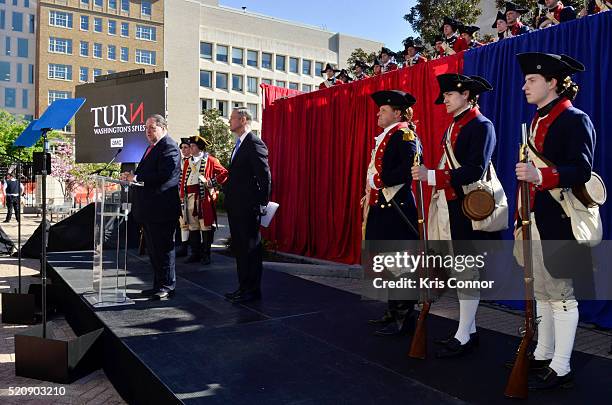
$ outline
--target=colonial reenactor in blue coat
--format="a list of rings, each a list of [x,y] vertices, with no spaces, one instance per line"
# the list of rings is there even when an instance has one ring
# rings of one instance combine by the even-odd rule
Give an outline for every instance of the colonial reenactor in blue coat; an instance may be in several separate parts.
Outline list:
[[[516,36],[524,34],[530,32],[531,28],[521,22],[521,15],[528,13],[528,10],[519,6],[512,2],[505,2],[505,11],[506,19],[508,27],[504,35],[507,38]]]
[[[456,20],[448,17],[444,17],[443,25],[440,29],[443,34],[443,40],[441,44],[437,49],[440,57],[455,54],[468,49],[466,41],[457,33],[457,30],[461,24]]]
[[[493,88],[485,79],[477,76],[468,76],[452,73],[437,76],[440,92],[435,104],[445,104],[447,113],[453,114],[453,120],[444,137],[442,159],[436,169],[428,169],[423,165],[412,168],[413,179],[423,181],[434,187],[429,213],[428,228],[430,240],[443,240],[466,241],[500,239],[500,232],[486,232],[473,229],[472,221],[462,210],[464,195],[463,187],[476,182],[483,178],[491,163],[491,158],[496,142],[495,130],[491,121],[481,114],[477,106],[478,95]],[[478,291],[465,294],[458,289],[460,309],[459,325],[455,334],[437,341],[443,348],[437,353],[437,357],[454,357],[470,352],[478,343],[475,319],[479,301]],[[440,204],[447,206],[447,215],[436,209]]]
[[[418,146],[418,139],[412,123],[412,106],[416,101],[412,95],[398,90],[374,92],[371,97],[379,107],[378,118],[378,126],[384,130],[375,138],[376,143],[373,149],[366,180],[366,193],[362,201],[364,212],[364,240],[418,240],[419,236],[415,231],[417,224],[417,214],[415,202],[411,187],[410,171]],[[377,332],[378,335],[393,335],[409,333],[414,325],[414,306],[417,301],[407,300],[389,300],[388,309],[381,319],[371,320],[370,323],[385,326]],[[405,218],[411,222],[412,226],[405,222]],[[402,216],[398,210],[403,211]]]
[[[560,0],[539,0],[538,4],[545,6],[545,13],[541,13],[536,25],[540,29],[560,24],[560,23],[576,19],[577,15],[576,10],[571,6],[565,6]]]
[[[461,36],[467,44],[468,49],[472,49],[483,46],[483,44],[479,42],[474,39],[474,33],[480,30],[480,28],[476,26],[470,26],[461,24],[459,27],[459,32]]]
[[[593,125],[587,114],[571,105],[579,87],[571,80],[570,75],[586,70],[582,64],[569,56],[533,52],[516,55],[526,81],[523,87],[528,104],[535,104],[538,108],[530,127],[530,162],[516,164],[517,180],[531,183],[532,240],[577,241],[576,232],[573,228],[571,216],[578,215],[579,211],[567,211],[567,201],[572,201],[574,207],[584,203],[577,200],[573,190],[583,186],[591,179],[596,135]],[[590,249],[587,245],[573,242],[572,249],[563,249],[559,252],[551,252],[547,245],[542,243],[541,261],[533,254],[534,289],[538,319],[538,341],[529,368],[536,373],[530,383],[530,389],[549,389],[567,386],[574,380],[570,362],[579,315],[578,306],[574,293],[585,288],[592,270],[592,261]],[[580,263],[580,278],[563,278],[570,263]],[[574,257],[567,257],[567,250]]]
[[[498,11],[495,22],[493,23],[491,27],[496,30],[497,34],[497,38],[494,39],[495,43],[496,42],[505,38],[505,33],[508,27],[506,19],[505,13],[501,11]]]

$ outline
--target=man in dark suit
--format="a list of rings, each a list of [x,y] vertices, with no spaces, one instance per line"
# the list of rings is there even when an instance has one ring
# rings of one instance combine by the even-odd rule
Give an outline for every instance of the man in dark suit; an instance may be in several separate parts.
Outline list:
[[[166,119],[160,115],[153,115],[146,120],[146,135],[150,145],[145,152],[135,172],[122,174],[122,180],[141,182],[143,186],[133,186],[134,193],[133,214],[136,221],[143,225],[144,233],[147,249],[154,272],[154,278],[153,289],[142,291],[146,295],[152,294],[154,299],[162,299],[174,294],[176,282],[175,267],[174,235],[180,211],[180,202],[178,188],[180,173],[180,153],[177,143],[168,135]]]
[[[236,291],[225,294],[226,298],[236,303],[240,303],[261,299],[262,251],[261,236],[259,232],[261,216],[265,214],[265,208],[268,204],[271,187],[271,178],[268,162],[268,150],[262,140],[250,131],[250,125],[252,117],[248,109],[241,107],[233,110],[230,117],[230,129],[236,138],[236,144],[232,154],[228,175],[228,180],[224,186],[225,198],[225,207],[227,211],[231,236],[231,246],[236,259],[239,286]]]

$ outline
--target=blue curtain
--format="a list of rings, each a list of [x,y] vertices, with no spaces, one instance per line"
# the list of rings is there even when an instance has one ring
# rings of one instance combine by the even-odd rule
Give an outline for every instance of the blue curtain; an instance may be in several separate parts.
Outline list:
[[[612,11],[583,18],[546,29],[502,41],[466,52],[464,59],[464,73],[468,75],[480,75],[492,83],[494,90],[483,95],[479,103],[483,114],[493,121],[496,129],[497,145],[494,160],[497,172],[509,197],[510,213],[514,212],[517,186],[514,173],[514,167],[517,160],[520,140],[521,123],[530,123],[536,108],[527,104],[521,89],[524,81],[516,56],[517,53],[535,51],[569,55],[582,62],[587,71],[575,75],[573,79],[581,87],[573,106],[586,112],[594,123],[597,134],[594,170],[602,176],[608,190],[612,191],[612,160],[608,157],[612,149],[612,109],[607,98],[612,92],[612,81],[608,77],[612,71],[612,36]],[[612,328],[612,303],[606,301],[590,302],[582,301],[580,305],[581,320]],[[604,227],[603,238],[609,240],[612,232],[612,202],[607,202],[600,210]],[[516,308],[522,306],[522,302],[503,302]],[[512,238],[508,230],[504,238]]]

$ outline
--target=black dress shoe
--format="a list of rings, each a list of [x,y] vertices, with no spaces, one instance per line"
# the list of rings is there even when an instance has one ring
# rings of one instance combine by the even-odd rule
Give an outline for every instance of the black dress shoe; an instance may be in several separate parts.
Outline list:
[[[458,357],[466,354],[471,352],[473,348],[473,345],[470,340],[462,345],[459,340],[453,337],[443,348],[436,353],[436,358],[449,358]]]
[[[541,371],[541,372],[529,379],[529,390],[548,390],[558,388],[569,388],[573,387],[573,372],[571,371],[567,374],[563,376],[558,376],[556,372],[549,367],[547,367]]]
[[[454,335],[450,335],[447,337],[434,340],[434,343],[440,345],[447,345],[454,337]],[[480,346],[479,345],[479,336],[478,332],[476,332],[470,334],[470,341],[474,347]]]
[[[140,293],[140,295],[145,296],[150,296],[155,294],[155,293],[159,291],[159,289],[158,289],[152,288],[154,289],[150,289],[142,290]]]
[[[368,320],[368,323],[374,325],[380,325],[385,326],[389,324],[394,321],[395,321],[395,316],[391,311],[387,310],[386,310],[381,318]]]
[[[233,303],[245,303],[254,301],[262,299],[261,298],[261,293],[259,292],[243,292],[240,294],[236,295],[229,300]]]
[[[415,318],[414,314],[410,314],[402,320],[394,320],[386,325],[386,326],[374,332],[375,335],[384,337],[389,336],[403,336],[412,335],[414,332],[416,327]]]
[[[529,365],[529,373],[535,372],[539,372],[547,368],[551,364],[551,359],[545,360],[535,360],[533,353],[528,353]],[[505,367],[508,369],[512,369],[516,360],[516,355],[514,358],[505,362]]]
[[[225,298],[230,299],[234,298],[234,297],[239,295],[243,293],[243,290],[239,288],[240,289],[234,290],[236,291],[226,293],[224,294]]]

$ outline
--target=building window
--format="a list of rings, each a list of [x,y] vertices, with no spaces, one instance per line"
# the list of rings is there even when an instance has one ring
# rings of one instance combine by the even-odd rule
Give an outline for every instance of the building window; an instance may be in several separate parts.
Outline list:
[[[264,68],[268,69],[272,69],[272,54],[270,53],[262,53],[262,62],[261,67]]]
[[[49,90],[48,93],[48,103],[49,105],[53,103],[54,101],[62,99],[66,99],[70,98],[70,92],[65,91]]]
[[[16,79],[17,83],[22,83],[23,80],[22,65],[23,64],[19,63],[17,65],[17,75],[16,73],[17,78]]]
[[[244,65],[244,50],[240,48],[232,48],[232,63],[240,65]]]
[[[130,5],[129,0],[121,0],[121,11],[124,12],[129,13],[129,11]]]
[[[151,26],[149,26],[137,25],[136,30],[136,39],[146,40],[151,41],[156,41],[156,28]]]
[[[253,50],[248,50],[247,53],[247,65],[253,67],[258,67],[258,52]]]
[[[11,39],[8,35],[5,39],[5,55],[10,56],[11,54]]]
[[[200,42],[200,58],[208,60],[212,60],[212,44],[210,43],[204,42]]]
[[[312,75],[312,61],[310,60],[302,60],[302,73],[306,75]]]
[[[151,7],[151,1],[149,0],[142,0],[141,3],[141,15],[150,17],[152,12]]]
[[[29,84],[33,84],[34,82],[34,66],[33,64],[29,64],[28,69],[28,82]]]
[[[33,34],[34,32],[35,34],[35,15],[30,14],[29,17],[29,33]]]
[[[217,109],[222,117],[228,117],[228,103],[227,101],[217,100]]]
[[[250,93],[257,94],[258,92],[258,79],[255,77],[248,77],[247,80],[247,91]]]
[[[72,40],[70,39],[59,38],[53,37],[49,37],[49,52],[56,53],[66,54],[71,55],[72,53]]]
[[[25,8],[29,8],[29,0],[24,0],[24,6]]]
[[[286,65],[285,67],[286,61],[286,57],[281,55],[276,55],[276,62],[275,67],[276,65],[276,70],[281,71],[285,71],[286,69]]]
[[[95,79],[97,77],[102,75],[102,70],[100,69],[94,68],[93,71],[93,76],[91,76]]]
[[[27,109],[28,107],[28,89],[22,89],[22,107],[23,109]]]
[[[72,80],[72,65],[54,64],[48,64],[48,79],[56,79],[70,81]]]
[[[80,29],[84,31],[88,31],[89,29],[89,16],[82,15],[81,17],[80,15]]]
[[[323,63],[321,62],[316,62],[315,65],[315,76],[320,76],[322,75],[323,67]]]
[[[107,50],[107,58],[110,60],[116,60],[116,46],[114,45],[108,45]]]
[[[243,76],[234,74],[232,76],[232,90],[242,92],[243,90]]]
[[[99,7],[101,8],[103,5],[103,0],[94,0],[94,6]]]
[[[15,108],[16,106],[16,90],[13,88],[5,88],[5,106],[9,108]]]
[[[80,41],[80,56],[87,57],[89,56],[89,43],[86,41]]]
[[[9,81],[11,80],[10,67],[11,67],[10,62],[8,62],[0,61],[0,81]]]
[[[272,81],[273,80],[269,79],[262,78],[261,80],[262,84],[271,85],[272,85]]]
[[[299,62],[298,58],[289,57],[289,71],[292,73],[298,73],[299,66]]]
[[[247,103],[247,108],[251,114],[253,119],[253,120],[258,121],[258,104],[252,103]]]
[[[223,45],[217,45],[216,60],[217,61],[224,62],[228,62],[228,47]]]
[[[276,80],[276,86],[281,87],[286,87],[286,82],[284,81]]]
[[[122,22],[121,25],[121,36],[125,37],[129,37],[129,23],[125,22]]]
[[[108,8],[111,9],[116,10],[117,6],[117,1],[115,0],[108,0]]]
[[[20,57],[27,58],[29,55],[29,42],[27,38],[17,38],[17,56]],[[71,46],[69,50],[72,54],[72,50]]]
[[[72,13],[61,12],[52,10],[49,14],[49,25],[52,26],[67,28],[72,28],[73,24],[73,17]]]
[[[227,90],[228,88],[228,74],[226,73],[217,72],[216,74],[215,81],[215,87],[218,89],[223,89]]]
[[[96,58],[102,58],[102,44],[98,43],[94,43],[93,50],[93,57]]]
[[[116,35],[117,29],[117,21],[115,20],[108,20],[108,34],[111,35]]]
[[[244,106],[244,103],[242,102],[237,102],[237,101],[232,103],[232,108],[239,108]]]
[[[6,16],[5,11],[5,10],[0,9],[0,29],[5,29]]]
[[[127,47],[121,47],[120,52],[120,58],[121,62],[128,62],[129,60],[129,48]]]
[[[135,60],[137,64],[156,65],[156,52],[154,51],[137,49],[136,52],[136,58]]]
[[[297,90],[299,89],[299,85],[298,83],[290,82],[288,86],[288,88],[293,90]]]
[[[203,113],[205,111],[212,109],[212,99],[200,99],[201,105],[201,113]]]
[[[103,32],[102,31],[102,19],[100,18],[94,18],[94,32],[99,33]]]
[[[12,30],[18,32],[23,32],[23,13],[17,12],[13,12],[12,15]]]
[[[88,67],[85,67],[81,66],[79,72],[79,81],[82,82],[87,82],[88,80]]]
[[[200,70],[200,87],[204,87],[211,88],[212,86],[212,72],[210,71],[204,70]]]
[[[311,92],[312,90],[312,86],[308,84],[302,84],[302,91],[305,92]]]

